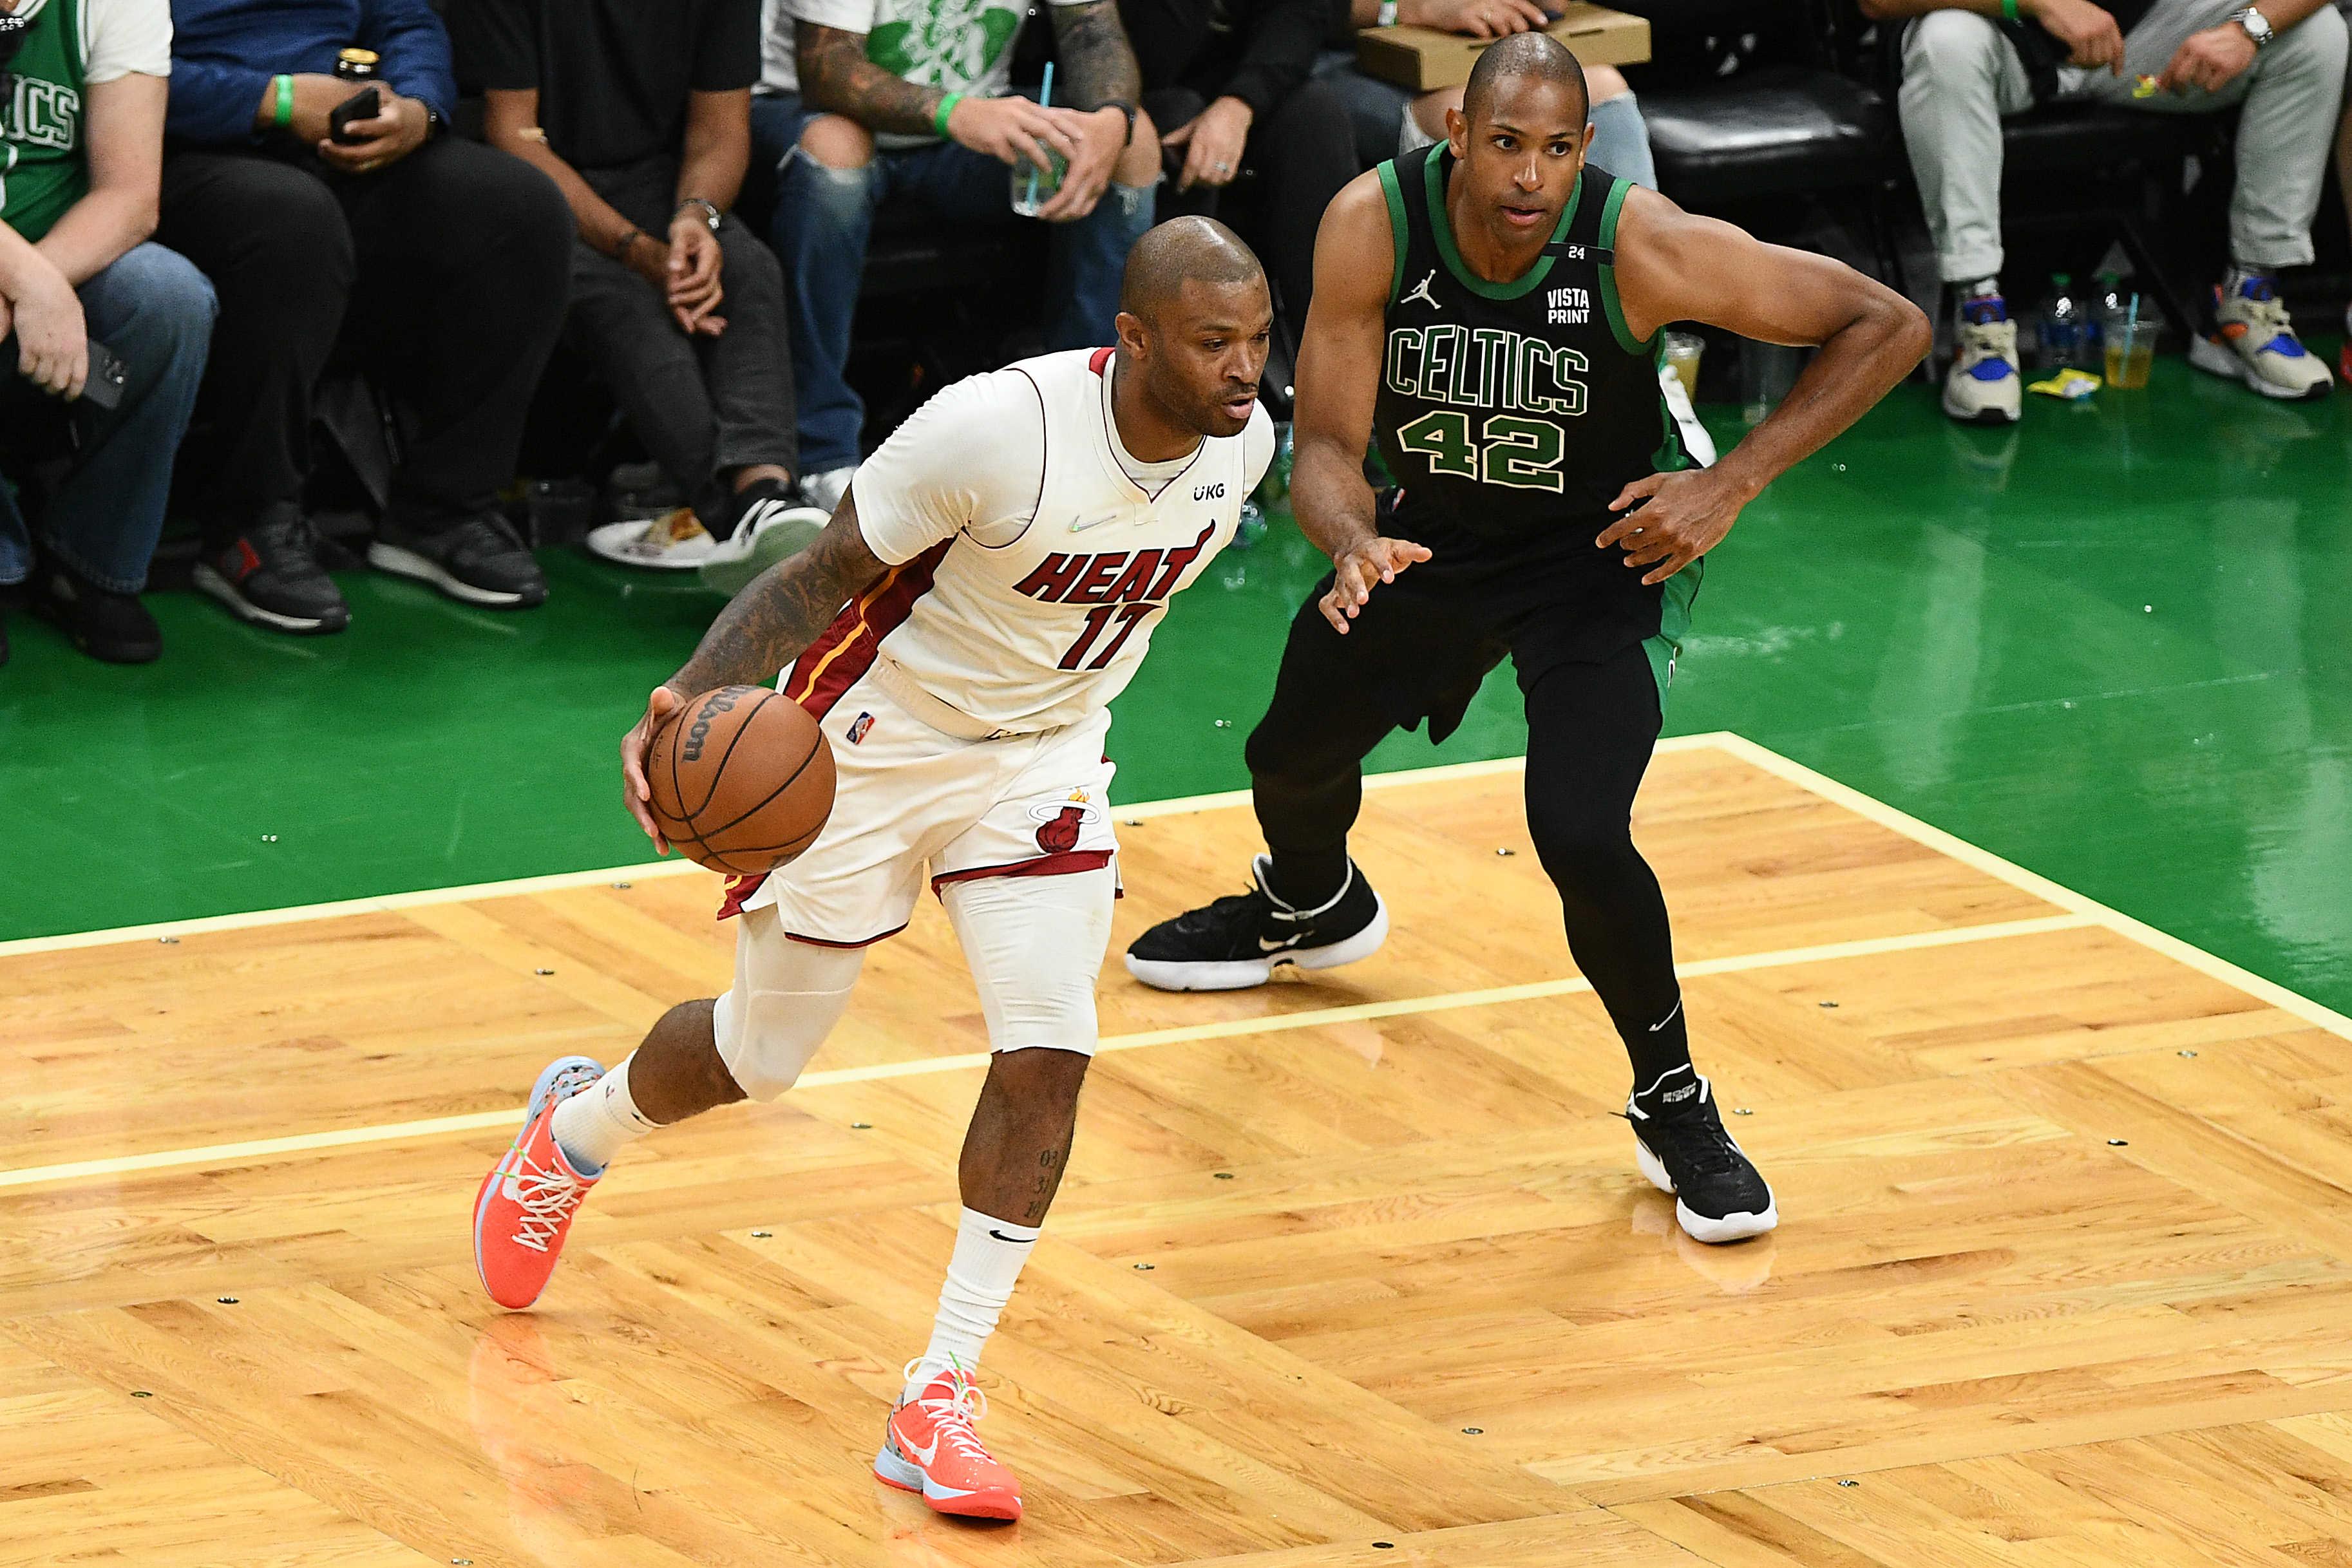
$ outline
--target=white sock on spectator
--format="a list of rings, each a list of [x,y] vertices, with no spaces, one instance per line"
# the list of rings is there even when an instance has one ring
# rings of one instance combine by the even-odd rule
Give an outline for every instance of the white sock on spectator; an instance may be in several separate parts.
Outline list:
[[[628,1070],[634,1060],[634,1051],[593,1085],[562,1103],[555,1112],[551,1131],[565,1156],[583,1176],[598,1176],[621,1149],[658,1126],[637,1109],[628,1087]]]
[[[908,1384],[901,1401],[917,1396],[933,1375],[953,1364],[969,1374],[976,1370],[983,1346],[994,1329],[1040,1233],[1034,1228],[1017,1225],[965,1207],[961,1213],[957,1240],[940,1292],[931,1341]]]
[[[1998,277],[1987,277],[1976,281],[1960,285],[1959,291],[1963,301],[1997,298],[2001,295]]]

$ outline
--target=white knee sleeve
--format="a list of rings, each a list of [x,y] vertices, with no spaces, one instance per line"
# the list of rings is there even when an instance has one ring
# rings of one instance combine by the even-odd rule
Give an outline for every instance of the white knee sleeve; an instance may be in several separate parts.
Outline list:
[[[1114,871],[1106,867],[1083,873],[1024,878],[987,878],[947,885],[942,899],[971,971],[994,1051],[1048,1047],[1093,1055],[1098,1037],[1094,990],[1107,950],[1117,884]]]
[[[782,934],[780,918],[772,908],[760,908],[740,915],[735,984],[714,1003],[713,1030],[721,1061],[748,1097],[761,1102],[773,1099],[793,1084],[845,1011],[863,962],[863,950],[828,947],[795,941]]]

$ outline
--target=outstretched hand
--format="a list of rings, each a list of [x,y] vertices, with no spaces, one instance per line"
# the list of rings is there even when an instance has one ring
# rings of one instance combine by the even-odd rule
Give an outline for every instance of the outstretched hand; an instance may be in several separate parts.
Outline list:
[[[646,760],[654,737],[668,716],[683,706],[683,698],[668,685],[659,685],[650,693],[646,712],[620,742],[625,805],[661,853],[667,854],[670,845],[646,807],[651,791],[646,772]]]
[[[1694,469],[1654,474],[1627,485],[1609,507],[1622,515],[1596,538],[1596,548],[1617,546],[1624,550],[1627,569],[1654,566],[1641,580],[1645,586],[1663,582],[1717,546],[1729,531],[1749,497],[1719,469]]]
[[[1394,582],[1396,576],[1414,563],[1430,559],[1431,550],[1409,540],[1375,536],[1342,553],[1335,561],[1335,585],[1319,600],[1320,612],[1340,634],[1346,634],[1376,583]]]

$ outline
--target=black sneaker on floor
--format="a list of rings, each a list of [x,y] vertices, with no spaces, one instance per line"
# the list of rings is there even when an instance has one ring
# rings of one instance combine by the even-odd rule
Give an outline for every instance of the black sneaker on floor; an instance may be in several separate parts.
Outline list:
[[[413,530],[388,517],[367,550],[367,561],[377,570],[426,583],[452,599],[474,605],[500,608],[530,608],[543,603],[548,594],[545,580],[537,562],[506,519],[496,513],[484,513],[429,533]]]
[[[350,612],[337,585],[319,560],[320,541],[297,507],[270,507],[223,549],[207,553],[194,568],[194,585],[246,621],[289,632],[318,635],[340,632],[349,624]]]
[[[1688,1066],[1675,1069],[1630,1096],[1625,1113],[1637,1138],[1637,1166],[1654,1187],[1675,1197],[1677,1222],[1694,1239],[1709,1244],[1737,1241],[1769,1231],[1778,1225],[1777,1207],[1767,1182],[1724,1127],[1708,1080]]]
[[[1322,970],[1368,956],[1381,946],[1390,928],[1384,904],[1351,861],[1341,891],[1319,908],[1300,911],[1276,899],[1265,887],[1269,857],[1261,854],[1254,859],[1252,891],[1222,898],[1150,928],[1127,950],[1126,965],[1130,974],[1145,984],[1165,990],[1230,990],[1264,985],[1280,965]]]
[[[55,560],[44,560],[26,585],[28,609],[59,627],[82,653],[106,663],[142,664],[154,661],[163,650],[160,628],[137,594],[114,591],[94,585]]]

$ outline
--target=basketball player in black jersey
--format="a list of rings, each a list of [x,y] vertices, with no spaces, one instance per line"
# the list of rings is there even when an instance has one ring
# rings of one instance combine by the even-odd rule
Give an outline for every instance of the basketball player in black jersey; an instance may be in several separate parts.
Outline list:
[[[1263,983],[1281,963],[1319,969],[1366,956],[1385,939],[1387,912],[1345,850],[1360,802],[1360,760],[1390,730],[1428,721],[1433,741],[1451,733],[1486,674],[1508,654],[1524,698],[1529,734],[1524,789],[1532,839],[1561,896],[1570,949],[1627,1045],[1635,1073],[1628,1107],[1643,1174],[1676,1197],[1679,1224],[1699,1241],[1735,1241],[1778,1223],[1769,1186],[1725,1131],[1707,1082],[1691,1064],[1666,910],[1655,878],[1630,839],[1630,808],[1662,726],[1662,705],[1707,553],[1768,483],[1852,423],[1925,356],[1931,332],[1921,311],[1832,259],[1767,245],[1583,162],[1590,133],[1583,75],[1568,49],[1533,31],[1496,42],[1481,56],[1444,141],[1361,175],[1333,200],[1318,233],[1313,303],[1298,364],[1294,502],[1301,529],[1336,565],[1292,623],[1270,710],[1247,742],[1255,808],[1270,852],[1254,862],[1253,889],[1154,926],[1128,951],[1129,971],[1162,989],[1229,989]],[[1682,319],[1819,351],[1782,405],[1711,468],[1691,466],[1661,393],[1662,329]],[[1362,474],[1368,438],[1399,483],[1383,509]]]

